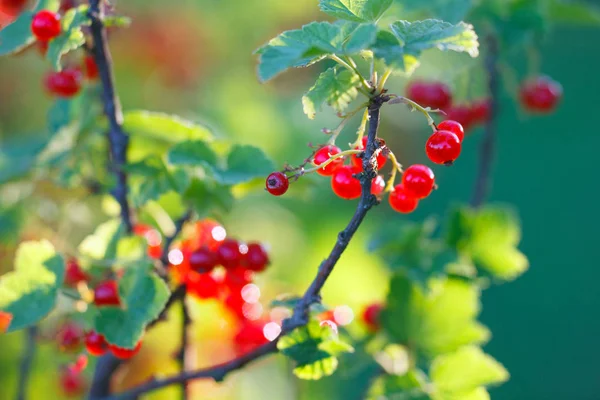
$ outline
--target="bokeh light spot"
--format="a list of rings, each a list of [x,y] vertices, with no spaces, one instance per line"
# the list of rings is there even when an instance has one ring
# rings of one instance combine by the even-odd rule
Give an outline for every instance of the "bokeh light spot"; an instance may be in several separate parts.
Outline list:
[[[260,288],[256,285],[251,283],[244,286],[241,291],[241,295],[245,302],[250,303],[256,303],[259,301],[261,294]]]
[[[170,264],[175,265],[180,265],[183,261],[184,257],[182,252],[178,249],[174,249],[168,252],[168,260]]]
[[[268,322],[263,328],[263,333],[266,339],[270,341],[274,340],[280,335],[281,331],[281,326],[274,322]]]

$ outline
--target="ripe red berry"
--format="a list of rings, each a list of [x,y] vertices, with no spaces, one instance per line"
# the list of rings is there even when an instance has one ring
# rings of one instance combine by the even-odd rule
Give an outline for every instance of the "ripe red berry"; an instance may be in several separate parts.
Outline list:
[[[28,0],[0,0],[0,14],[4,13],[11,17],[14,17],[20,13],[24,8]]]
[[[380,326],[380,314],[384,307],[380,304],[371,304],[364,309],[362,316],[363,321],[369,330],[373,332],[379,330]]]
[[[195,251],[190,254],[189,259],[190,267],[195,271],[199,273],[204,273],[208,272],[220,263],[217,254],[205,247],[202,247]]]
[[[363,168],[363,158],[355,154],[351,158],[352,163],[360,172]],[[380,169],[384,166],[387,161],[387,157],[380,152],[377,157],[377,161],[378,169]],[[368,139],[365,135],[362,140],[362,145],[355,147],[355,150],[365,150]],[[378,139],[383,147],[385,145],[385,141],[382,139]]]
[[[463,127],[459,122],[452,120],[446,120],[441,122],[437,125],[438,130],[444,130],[449,131],[455,134],[458,138],[460,142],[462,142],[464,138],[464,131]]]
[[[418,199],[407,192],[401,184],[395,186],[394,190],[390,193],[389,198],[389,203],[392,209],[398,212],[403,213],[410,213],[416,209],[418,205]]]
[[[280,172],[273,172],[267,177],[266,182],[266,188],[269,193],[276,196],[280,196],[287,192],[289,185],[289,181],[287,177],[284,173]]]
[[[5,333],[8,329],[13,317],[11,313],[0,311],[0,334]]]
[[[143,341],[139,341],[133,349],[129,349],[120,347],[110,344],[108,344],[108,347],[112,354],[116,357],[120,359],[127,359],[131,358],[136,355],[139,351],[141,347]]]
[[[78,325],[72,322],[67,322],[60,328],[57,334],[56,339],[58,345],[61,350],[67,352],[74,352],[78,351],[81,347],[84,334],[82,328]]]
[[[427,198],[433,189],[434,183],[434,173],[429,167],[420,164],[416,164],[407,168],[402,177],[402,185],[407,193],[418,199]]]
[[[216,298],[219,293],[219,286],[217,281],[209,274],[200,274],[193,271],[189,271],[185,277],[186,287],[189,294],[197,298],[201,299],[205,299]]]
[[[52,11],[46,10],[41,10],[33,16],[31,27],[31,31],[38,40],[46,41],[54,38],[60,34],[61,32],[60,16]]]
[[[265,322],[244,320],[244,321],[236,335],[234,337],[234,342],[237,354],[241,355],[253,350],[257,347],[268,342],[263,333],[264,323]]]
[[[251,283],[254,277],[254,272],[247,268],[239,267],[227,269],[222,281],[224,288],[230,292],[235,292],[239,293],[242,287],[249,283]]]
[[[445,84],[441,82],[435,82],[413,81],[406,87],[406,96],[420,105],[426,107],[430,107],[433,109],[444,109],[450,106],[452,102],[452,94],[450,88]]]
[[[471,104],[471,117],[474,123],[484,123],[489,119],[491,110],[490,108],[491,106],[489,99],[483,99],[475,101]]]
[[[65,278],[64,284],[68,286],[72,287],[76,286],[79,282],[85,282],[89,280],[89,276],[82,270],[78,263],[76,259],[71,258],[67,261],[66,265]]]
[[[94,80],[98,78],[99,74],[98,66],[97,65],[93,56],[88,55],[84,59],[84,64],[86,77],[90,80]]]
[[[44,82],[46,88],[49,93],[61,97],[71,97],[75,95],[80,91],[82,78],[81,73],[78,69],[73,68],[69,68],[58,72],[51,72],[46,75]]]
[[[456,121],[462,125],[464,131],[468,131],[475,123],[473,110],[471,106],[465,105],[454,105],[446,110],[447,118],[450,120]]]
[[[241,262],[242,258],[242,254],[241,254],[238,241],[233,239],[226,239],[218,246],[217,252],[218,262],[225,268],[233,268],[239,266]]]
[[[461,144],[459,138],[453,133],[449,131],[442,131],[444,130],[435,132],[428,140],[425,147],[427,155],[431,161],[437,164],[443,164],[450,165],[459,157],[461,150]]]
[[[382,194],[385,188],[385,181],[383,177],[384,176],[378,175],[373,179],[371,186],[371,194],[378,196]]]
[[[97,356],[101,356],[106,352],[107,348],[107,344],[104,337],[100,334],[94,331],[89,331],[85,336],[85,345],[87,350],[90,355]]]
[[[76,5],[75,1],[73,0],[62,0],[61,3],[59,11],[62,13],[64,13],[70,9],[75,7]]]
[[[561,84],[546,76],[538,76],[525,81],[521,87],[520,92],[521,103],[526,110],[533,112],[547,113],[553,111],[561,98],[563,90]]]
[[[330,159],[333,156],[341,152],[341,150],[338,146],[328,145],[323,147],[316,152],[314,156],[313,163],[318,166]],[[344,157],[338,157],[324,167],[317,170],[317,173],[324,176],[329,176],[333,174],[339,167],[343,165],[344,161]]]
[[[67,367],[62,370],[60,374],[59,379],[60,386],[65,395],[72,397],[77,397],[82,395],[85,391],[87,386],[84,375],[79,371],[75,368],[71,367]]]
[[[349,200],[359,198],[362,190],[360,181],[352,175],[359,173],[356,169],[349,166],[343,166],[335,172],[332,178],[332,189],[335,194],[341,198]]]
[[[117,282],[113,280],[110,280],[99,283],[94,290],[94,302],[96,306],[120,306],[120,301],[118,287]]]
[[[269,263],[268,255],[266,251],[263,246],[259,243],[253,243],[247,243],[247,252],[243,256],[244,265],[250,270],[259,272],[264,270]]]

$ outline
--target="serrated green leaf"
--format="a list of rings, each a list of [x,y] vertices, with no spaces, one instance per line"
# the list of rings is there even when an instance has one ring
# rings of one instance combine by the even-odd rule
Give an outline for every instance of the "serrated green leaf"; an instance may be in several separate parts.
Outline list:
[[[273,163],[259,148],[249,145],[234,145],[227,156],[227,169],[216,172],[222,183],[232,185],[246,182],[259,177],[265,177],[275,169]]]
[[[435,398],[447,399],[464,398],[460,395],[466,395],[472,393],[481,387],[498,384],[508,380],[509,374],[503,366],[490,356],[484,353],[479,347],[473,346],[465,346],[452,353],[441,355],[435,358],[431,364],[430,375],[432,382],[435,386],[436,394]]]
[[[191,181],[191,177],[184,169],[178,168],[168,168],[159,156],[150,156],[138,162],[127,165],[126,170],[133,176],[132,189],[132,202],[135,207],[140,207],[152,200],[156,200],[161,196],[171,191],[178,193],[182,193],[186,191]]]
[[[528,267],[528,260],[516,247],[520,241],[520,223],[514,212],[510,209],[496,206],[488,206],[478,210],[466,208],[457,209],[452,216],[447,238],[448,244],[453,247],[463,256],[471,260],[477,268],[499,279],[508,280],[514,279],[523,273]]]
[[[353,352],[352,347],[340,341],[336,332],[326,326],[321,327],[318,321],[313,320],[307,325],[296,329],[280,339],[277,346],[281,353],[289,357],[295,361],[297,365],[293,372],[300,378],[313,380],[333,374],[338,364],[338,359],[334,356],[344,352]]]
[[[14,315],[8,331],[14,331],[36,323],[48,314],[55,306],[58,290],[63,283],[65,270],[64,261],[61,256],[57,254],[52,244],[46,240],[37,242],[33,241],[21,243],[17,250],[15,261],[14,271],[7,273],[0,278],[0,310]]]
[[[392,4],[394,0],[320,0],[319,6],[322,11],[336,18],[357,22],[376,22]]]
[[[306,67],[330,55],[350,55],[355,54],[368,47],[374,42],[376,33],[376,26],[372,24],[361,24],[350,22],[331,23],[327,22],[313,22],[299,29],[284,32],[256,51],[259,55],[258,76],[261,81],[267,81],[290,67]]]
[[[121,307],[99,307],[94,322],[95,330],[104,336],[109,343],[125,348],[133,348],[141,338],[147,325],[157,318],[167,302],[170,293],[166,283],[153,272],[151,266],[129,267],[119,282],[119,291],[121,298]]]
[[[60,4],[60,0],[40,0],[33,11],[28,10],[21,12],[15,21],[0,30],[0,56],[16,53],[36,41],[31,31],[31,22],[34,15],[39,11],[44,9],[52,11],[58,11]]]
[[[480,310],[479,297],[479,289],[473,284],[455,279],[431,279],[426,290],[414,284],[403,274],[397,274],[391,281],[386,308],[382,312],[382,324],[396,342],[410,347],[422,354],[429,357],[455,350],[466,344],[485,342],[489,337],[489,331],[475,320]]]
[[[549,17],[554,23],[568,25],[579,25],[600,26],[600,9],[596,6],[585,2],[575,1],[550,0],[548,5],[549,9]]]
[[[187,140],[201,140],[208,141],[212,140],[213,136],[210,130],[206,127],[200,124],[176,116],[163,113],[140,110],[124,112],[124,122],[123,127],[126,132],[131,135],[131,139],[144,141],[151,140],[175,144]]]
[[[60,35],[50,41],[46,55],[47,59],[56,70],[61,70],[61,60],[62,56],[73,50],[77,49],[85,43],[85,37],[81,27],[90,25],[91,21],[88,15],[89,6],[85,5],[81,5],[70,9],[61,17],[61,23],[62,31]]]
[[[209,166],[215,168],[217,167],[217,156],[208,144],[201,140],[190,140],[188,141],[182,142],[175,145],[169,150],[167,157],[170,164],[178,165]]]
[[[419,64],[418,58],[423,51],[435,48],[445,51],[450,50],[460,52],[466,52],[473,57],[478,56],[478,38],[472,26],[463,22],[454,25],[440,20],[428,19],[427,20],[411,22],[405,21],[397,21],[390,26],[392,32],[382,31],[378,33],[376,42],[373,46],[373,51],[376,57],[382,59],[389,67],[398,69],[408,74],[412,73]]]
[[[314,119],[317,109],[320,109],[323,103],[326,103],[339,112],[345,110],[350,102],[355,99],[358,93],[356,87],[359,81],[359,77],[351,71],[345,70],[341,70],[337,67],[333,67],[320,74],[314,86],[303,96],[302,100],[304,113],[311,119]]]

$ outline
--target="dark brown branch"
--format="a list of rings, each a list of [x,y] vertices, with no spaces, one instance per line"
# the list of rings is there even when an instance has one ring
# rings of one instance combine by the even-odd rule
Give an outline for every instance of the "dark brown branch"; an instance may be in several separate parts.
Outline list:
[[[499,88],[498,47],[498,43],[496,38],[493,34],[489,34],[486,38],[487,48],[487,54],[485,64],[488,79],[489,115],[486,121],[484,135],[479,154],[480,159],[478,172],[473,193],[471,200],[471,205],[476,208],[482,205],[488,194],[491,186],[492,174],[492,168],[495,156],[495,146],[497,126],[497,118],[499,110]]]
[[[191,319],[184,295],[184,296],[181,300],[182,313],[181,336],[181,341],[180,348],[177,355],[177,359],[180,365],[182,375],[187,371],[186,353],[188,346],[188,328],[191,323]],[[181,400],[187,400],[189,395],[188,388],[188,380],[183,380],[185,381],[180,382],[181,390]]]
[[[109,123],[108,136],[110,147],[111,163],[110,168],[115,175],[117,181],[112,193],[121,208],[121,218],[128,232],[131,233],[133,228],[130,208],[127,199],[128,186],[126,173],[124,167],[127,163],[127,150],[129,139],[122,129],[123,117],[121,106],[115,91],[114,78],[111,55],[108,46],[106,34],[101,17],[102,11],[100,6],[101,0],[90,0],[89,16],[91,20],[91,32],[93,40],[92,54],[97,65],[100,79],[102,84],[102,97],[105,113]]]
[[[376,197],[371,194],[371,187],[372,179],[377,175],[376,158],[376,140],[380,117],[380,108],[389,98],[376,95],[369,106],[369,125],[367,145],[363,157],[363,166],[364,172],[360,174],[362,193],[356,211],[345,229],[338,234],[338,238],[329,256],[321,263],[317,275],[296,307],[291,318],[285,321],[280,337],[298,327],[306,325],[309,321],[308,314],[309,307],[313,304],[320,301],[320,292],[341,256],[370,209],[377,203]],[[145,393],[171,385],[178,384],[201,378],[211,378],[217,381],[222,381],[226,375],[245,366],[249,363],[266,355],[277,352],[278,338],[266,344],[245,355],[223,364],[191,372],[186,372],[167,378],[152,381],[134,388],[126,392],[107,397],[111,400],[132,399]]]
[[[27,397],[27,385],[31,371],[36,350],[37,326],[31,326],[26,331],[26,340],[23,354],[19,370],[19,379],[17,389],[17,393],[16,400],[25,400]]]

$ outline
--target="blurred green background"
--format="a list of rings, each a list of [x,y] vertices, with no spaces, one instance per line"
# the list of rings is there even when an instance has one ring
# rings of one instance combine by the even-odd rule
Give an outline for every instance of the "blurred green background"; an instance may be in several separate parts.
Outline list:
[[[598,374],[600,319],[596,318],[600,298],[597,254],[598,196],[593,167],[600,138],[592,126],[600,90],[597,67],[600,30],[562,28],[554,31],[541,49],[543,72],[564,84],[564,101],[556,113],[546,117],[525,117],[513,100],[513,89],[508,81],[503,96],[498,148],[491,201],[513,204],[519,210],[523,226],[522,251],[530,258],[530,270],[516,281],[484,291],[482,320],[494,334],[486,349],[511,372],[511,381],[490,391],[493,399],[597,399],[600,395],[600,378]],[[175,113],[208,124],[218,135],[262,147],[279,165],[300,163],[310,152],[305,144],[325,142],[321,128],[336,126],[336,119],[328,109],[311,122],[302,114],[301,95],[313,82],[319,68],[291,71],[263,86],[256,80],[254,49],[283,30],[295,28],[315,19],[323,19],[315,0],[259,1],[182,0],[168,3],[155,0],[134,0],[116,3],[120,12],[133,17],[132,27],[111,33],[111,39],[119,94],[125,109],[145,109]],[[268,298],[282,292],[299,292],[305,287],[356,205],[334,197],[324,177],[309,177],[305,183],[294,185],[286,198],[274,198],[259,190],[243,198],[222,222],[237,237],[269,243],[274,264],[258,282]],[[39,133],[44,127],[50,100],[41,89],[42,76],[49,67],[34,50],[0,62],[0,136],[1,140]],[[365,250],[369,236],[382,222],[391,220],[400,225],[409,220],[382,206],[373,211],[328,283],[324,297],[329,305],[349,304],[357,314],[365,304],[385,298],[387,273],[383,264]],[[197,385],[210,398],[261,399],[268,389],[268,398],[328,398],[303,390],[312,384],[296,382],[280,357],[272,357],[243,373],[236,373],[221,386]],[[477,166],[477,151],[482,132],[478,130],[464,142],[462,157],[452,168],[436,168],[439,190],[422,204],[409,219],[418,221],[431,214],[442,218],[452,204],[469,201]],[[383,109],[381,135],[405,165],[424,160],[423,145],[428,128],[421,116],[389,107]],[[417,74],[447,80],[459,97],[483,95],[480,79],[470,73],[468,56],[427,55]],[[0,399],[13,398],[22,337],[17,333],[0,337]],[[49,343],[38,354],[31,389],[32,399],[60,398],[49,392],[56,387],[55,351]],[[522,77],[526,69],[522,53],[505,60]],[[392,92],[401,92],[407,80],[395,76],[389,83]],[[339,143],[351,142],[351,126]]]

